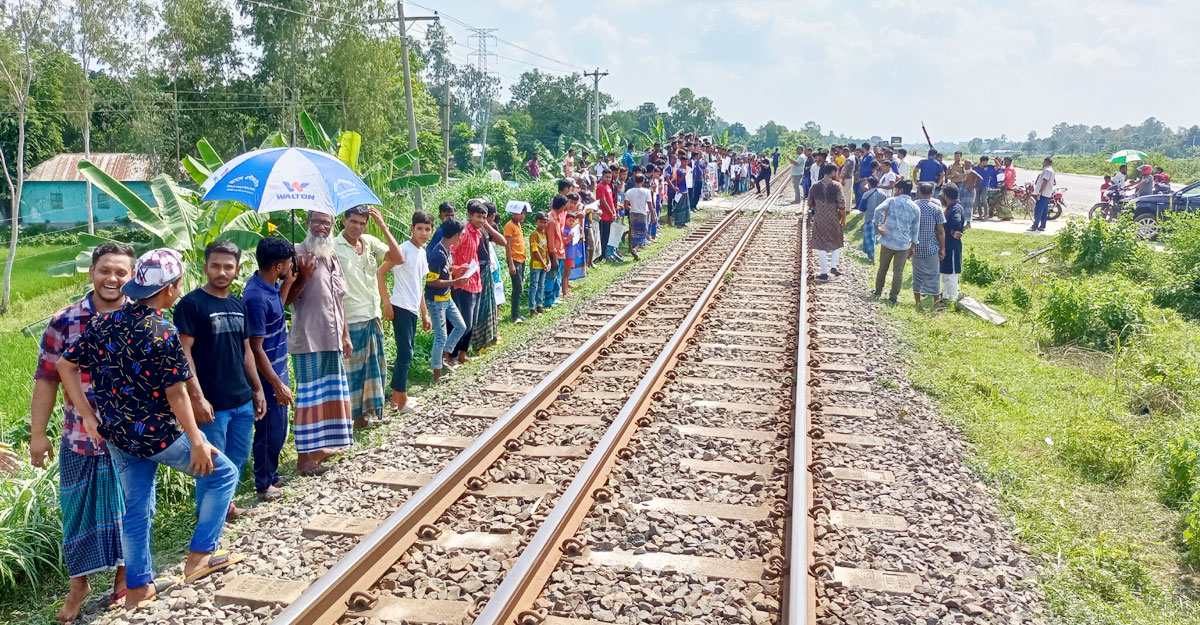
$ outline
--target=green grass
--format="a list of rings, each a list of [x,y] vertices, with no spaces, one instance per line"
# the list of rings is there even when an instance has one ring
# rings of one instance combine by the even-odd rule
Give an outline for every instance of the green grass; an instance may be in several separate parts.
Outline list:
[[[1139,367],[1145,359],[1200,362],[1200,350],[1195,339],[1199,327],[1166,310],[1152,308],[1149,332],[1112,354],[1052,345],[1033,314],[1012,305],[1012,290],[1018,286],[1031,292],[1036,306],[1044,284],[1068,271],[1057,258],[1045,264],[1021,262],[1026,252],[1046,245],[1043,237],[972,230],[964,238],[965,248],[1001,269],[1004,278],[986,288],[963,283],[961,290],[977,299],[991,301],[1010,321],[998,327],[964,312],[918,314],[903,296],[899,307],[881,306],[882,314],[898,324],[902,344],[912,362],[910,381],[936,401],[945,420],[961,428],[974,447],[968,463],[996,491],[1020,541],[1044,563],[1041,583],[1050,607],[1064,622],[1080,624],[1156,624],[1200,622],[1200,604],[1196,603],[1194,573],[1179,540],[1181,514],[1163,502],[1165,445],[1177,435],[1195,430],[1195,395],[1184,397],[1184,414],[1143,401],[1157,392]]]
[[[61,539],[61,529],[57,525],[57,479],[46,479],[45,473],[28,470],[15,478],[0,480],[0,570],[0,624],[50,625],[67,589],[66,575],[53,551]],[[505,342],[474,358],[455,375],[456,381],[441,387],[427,386],[430,375],[428,357],[432,341],[430,333],[418,332],[416,352],[410,374],[412,394],[436,399],[462,392],[470,377],[485,371],[495,359],[513,349],[543,337],[556,322],[579,309],[638,266],[635,262],[615,265],[600,262],[584,280],[573,282],[570,299],[521,325],[509,323],[507,305],[501,309],[500,334]],[[154,526],[155,561],[159,569],[173,565],[183,557],[194,523],[190,479],[177,472],[160,471],[158,510]],[[0,333],[0,355],[9,356],[10,379],[0,400],[0,406],[20,406],[18,414],[24,415],[24,433],[17,431],[17,441],[28,440],[28,411],[32,371],[36,361],[37,341],[10,330]],[[44,560],[34,568],[38,585],[20,593],[2,577],[6,562],[32,562],[40,557]],[[41,294],[44,310],[37,314],[32,304],[26,308],[28,317],[47,316],[68,300],[67,292],[79,293],[83,288],[78,282],[66,283]],[[404,423],[400,420],[388,426],[355,434],[357,454],[376,447]],[[641,255],[643,262],[659,253],[663,247],[684,237],[692,228],[663,228],[657,242]],[[52,517],[35,528],[24,526],[25,515],[2,512],[16,509],[17,503],[29,503],[40,515]],[[295,454],[293,445],[286,445],[281,460],[282,473],[293,474]],[[251,501],[253,489],[252,478],[244,479],[238,494],[243,506]],[[98,575],[92,582],[93,596],[111,584],[111,575]],[[395,347],[390,324],[385,324],[386,346],[389,360],[394,357]],[[709,215],[705,210],[693,214],[693,228],[705,222]],[[40,532],[40,543],[30,540],[30,532]],[[245,522],[235,524],[231,532],[240,532]]]
[[[1089,155],[1052,155],[1055,171],[1062,173],[1096,175],[1115,174],[1120,164],[1107,161],[1111,156],[1110,152]],[[1143,163],[1153,166],[1161,166],[1172,179],[1173,187],[1177,189],[1185,185],[1200,179],[1200,158],[1195,157],[1181,158],[1172,158],[1159,153],[1147,152],[1149,159]],[[1028,169],[1041,170],[1042,160],[1046,155],[1020,156],[1013,161],[1015,166]],[[1130,164],[1129,170],[1132,174],[1135,167],[1143,162]]]

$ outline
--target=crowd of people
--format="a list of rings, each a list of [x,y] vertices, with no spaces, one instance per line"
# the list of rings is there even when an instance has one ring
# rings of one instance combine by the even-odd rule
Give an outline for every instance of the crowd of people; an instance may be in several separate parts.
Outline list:
[[[823,150],[799,145],[788,159],[796,203],[807,203],[813,219],[813,247],[817,252],[820,282],[839,274],[840,249],[845,245],[843,235],[850,210],[862,212],[862,250],[872,264],[878,263],[873,297],[882,298],[889,271],[892,280],[887,299],[895,305],[903,284],[905,264],[912,262],[912,287],[916,308],[922,311],[924,299],[928,298],[930,311],[958,300],[958,279],[962,269],[962,235],[970,226],[972,211],[985,186],[985,174],[995,184],[997,179],[994,169],[982,171],[956,152],[952,163],[945,164],[940,153],[933,149],[914,168],[905,161],[907,150],[866,144],[859,145],[835,145]],[[1042,227],[1049,198],[1053,195],[1053,172],[1048,161],[1037,186]],[[1035,216],[1034,229],[1040,223]]]

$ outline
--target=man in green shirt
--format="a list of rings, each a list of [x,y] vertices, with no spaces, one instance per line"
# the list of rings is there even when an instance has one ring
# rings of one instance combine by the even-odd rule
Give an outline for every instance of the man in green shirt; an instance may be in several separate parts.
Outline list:
[[[343,297],[343,306],[353,350],[345,362],[350,396],[350,407],[355,427],[366,427],[378,421],[384,409],[384,386],[386,373],[381,303],[376,274],[379,266],[385,258],[395,264],[403,264],[405,260],[398,244],[386,225],[379,210],[358,205],[342,215],[343,231],[335,240],[334,248],[345,276],[346,291]],[[365,233],[369,218],[375,222],[386,238],[386,244],[376,237]]]

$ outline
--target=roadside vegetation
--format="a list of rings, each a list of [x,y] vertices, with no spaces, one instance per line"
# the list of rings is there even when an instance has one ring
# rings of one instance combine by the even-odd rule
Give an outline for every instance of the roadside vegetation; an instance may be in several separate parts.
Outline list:
[[[969,462],[998,497],[1022,543],[1044,564],[1040,581],[1054,614],[1073,624],[1156,624],[1200,622],[1195,583],[1200,557],[1200,347],[1196,318],[1200,301],[1200,218],[1173,221],[1164,237],[1167,251],[1155,251],[1135,238],[1131,223],[1075,222],[1054,238],[1055,249],[1027,261],[1026,254],[1046,248],[1047,237],[973,230],[967,232],[962,291],[1000,311],[1009,321],[995,326],[966,312],[917,314],[911,306],[883,307],[883,314],[896,322],[912,363],[911,381],[936,400],[945,419],[961,428],[974,447]]]
[[[1095,175],[1099,176],[1116,173],[1119,164],[1109,162],[1112,152],[1106,152],[1088,155],[1073,155],[1049,154],[1053,159],[1055,171],[1061,173]],[[1173,187],[1178,188],[1184,185],[1200,180],[1200,157],[1191,157],[1173,158],[1157,152],[1147,152],[1149,157],[1144,163],[1153,166],[1160,166],[1171,176]],[[1020,156],[1014,159],[1014,166],[1039,171],[1042,167],[1042,160],[1047,154]],[[1131,164],[1130,171],[1134,168]]]

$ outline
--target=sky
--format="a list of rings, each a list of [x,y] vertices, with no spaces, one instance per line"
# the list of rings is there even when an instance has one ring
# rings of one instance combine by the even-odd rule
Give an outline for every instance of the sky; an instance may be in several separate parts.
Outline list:
[[[453,49],[457,63],[469,62],[476,43],[464,26],[496,29],[489,62],[506,87],[528,68],[563,73],[597,68],[610,73],[599,84],[624,110],[651,100],[664,110],[668,99],[683,86],[713,100],[717,114],[729,122],[741,121],[751,132],[770,119],[795,130],[811,119],[827,131],[858,137],[901,135],[907,141],[920,141],[922,120],[934,141],[966,141],[973,137],[1025,138],[1030,129],[1045,137],[1056,122],[1120,127],[1155,116],[1172,128],[1200,123],[1196,77],[1200,72],[1200,57],[1194,44],[1200,19],[1200,0],[1145,0],[1135,3],[1100,0],[994,0],[990,2],[926,0],[608,0],[600,3],[538,0],[408,0],[408,16],[445,12],[444,24],[458,44]]]

